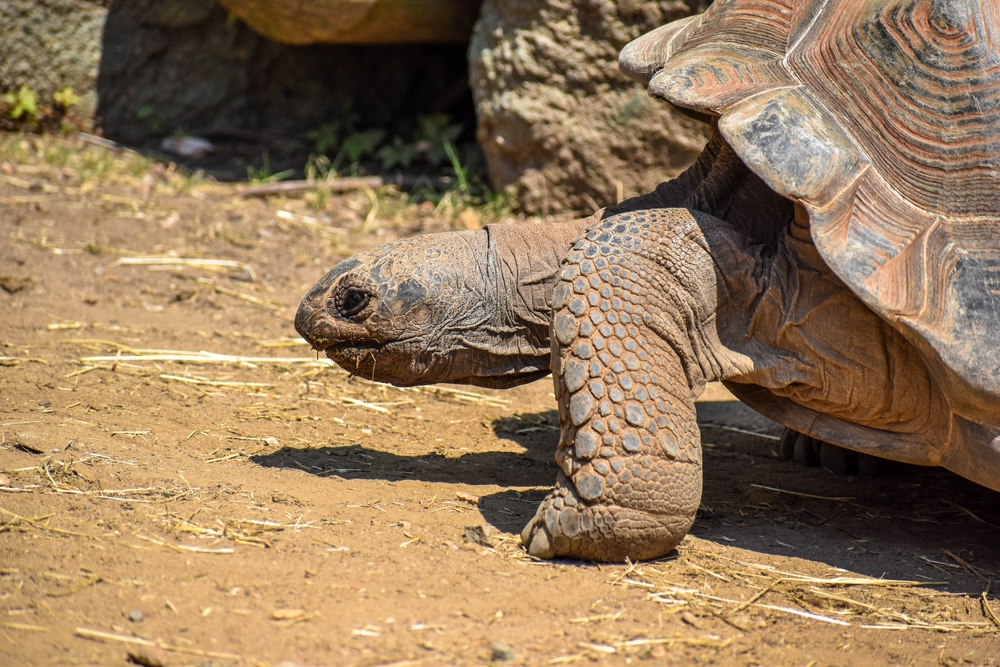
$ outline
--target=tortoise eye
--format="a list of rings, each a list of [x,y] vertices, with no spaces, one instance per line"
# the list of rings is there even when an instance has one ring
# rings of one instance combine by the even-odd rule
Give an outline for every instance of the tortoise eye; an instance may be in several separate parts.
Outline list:
[[[339,312],[341,316],[347,317],[351,317],[359,313],[368,305],[370,298],[368,294],[356,288],[352,287],[347,289],[341,301]]]

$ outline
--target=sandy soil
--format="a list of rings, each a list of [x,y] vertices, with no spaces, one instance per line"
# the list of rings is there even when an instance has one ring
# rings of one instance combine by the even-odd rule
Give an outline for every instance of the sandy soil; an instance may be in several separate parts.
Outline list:
[[[293,310],[308,287],[341,257],[402,235],[477,223],[477,216],[403,204],[391,195],[360,192],[332,198],[317,212],[298,199],[247,200],[159,165],[69,140],[0,138],[0,662],[4,665],[125,665],[130,653],[140,664],[255,665],[623,664],[818,665],[998,665],[1000,659],[1000,505],[998,495],[941,470],[907,468],[875,481],[840,476],[776,459],[778,427],[735,402],[718,400],[698,404],[705,450],[705,497],[696,525],[674,555],[655,563],[615,566],[531,560],[516,537],[554,479],[555,415],[549,380],[503,393],[448,386],[401,390],[360,381],[316,358],[291,330]],[[198,264],[187,259],[226,260],[226,265]]]

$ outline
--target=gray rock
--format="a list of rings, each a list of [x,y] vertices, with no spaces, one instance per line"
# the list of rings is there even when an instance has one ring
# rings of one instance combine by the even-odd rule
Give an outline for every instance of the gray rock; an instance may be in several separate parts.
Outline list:
[[[477,107],[478,133],[494,186],[514,188],[525,211],[545,213],[570,210],[589,213],[598,208],[653,189],[657,184],[678,174],[694,160],[707,140],[707,130],[701,123],[652,98],[617,70],[618,51],[637,36],[661,25],[704,9],[704,0],[664,2],[597,0],[485,0],[470,46],[470,81]]]
[[[502,642],[494,642],[490,644],[491,654],[491,660],[496,661],[511,661],[516,659],[516,654],[512,647]]]

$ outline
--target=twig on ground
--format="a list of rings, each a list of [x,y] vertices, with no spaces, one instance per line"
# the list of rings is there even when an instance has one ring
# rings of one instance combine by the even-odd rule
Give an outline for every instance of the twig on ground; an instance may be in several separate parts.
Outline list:
[[[256,274],[251,265],[241,261],[204,258],[185,258],[166,256],[138,256],[134,257],[121,257],[114,263],[121,265],[157,266],[174,267],[187,267],[198,268],[213,271],[219,271],[229,269],[238,269],[253,281],[257,280]]]
[[[134,644],[143,646],[158,647],[166,651],[178,652],[193,655],[218,659],[235,660],[242,660],[242,656],[235,654],[220,652],[177,646],[133,636],[112,633],[84,628],[78,626],[75,630],[75,634],[85,638],[104,641],[110,641]]]
[[[751,483],[750,486],[752,487],[788,495],[799,497],[831,501],[844,502],[854,500],[854,497],[833,497],[817,495],[805,493],[786,490],[774,487],[756,484]]]

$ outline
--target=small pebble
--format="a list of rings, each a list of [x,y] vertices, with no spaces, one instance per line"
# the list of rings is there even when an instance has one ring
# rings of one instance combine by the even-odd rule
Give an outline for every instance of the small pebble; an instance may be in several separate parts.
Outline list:
[[[129,620],[135,623],[143,622],[144,618],[144,614],[139,610],[131,610],[128,615]]]
[[[44,399],[39,401],[38,400],[37,406],[40,407],[46,408],[50,406],[51,406],[52,402],[50,399]]]
[[[23,450],[33,453],[39,454],[44,453],[44,446],[42,440],[38,435],[29,433],[20,433],[15,436],[16,445]]]
[[[10,486],[10,482],[9,478],[1,474],[0,475],[0,486],[4,487],[8,487]]]
[[[147,667],[166,667],[168,664],[168,658],[166,652],[161,648],[154,646],[150,646],[128,645],[127,650],[128,656],[133,663]]]
[[[697,618],[692,613],[688,611],[683,611],[680,616],[682,621],[687,624],[695,628],[700,628],[700,624]]]
[[[516,654],[512,647],[506,644],[499,642],[494,642],[490,644],[491,654],[491,660],[496,661],[511,661],[516,659]]]

